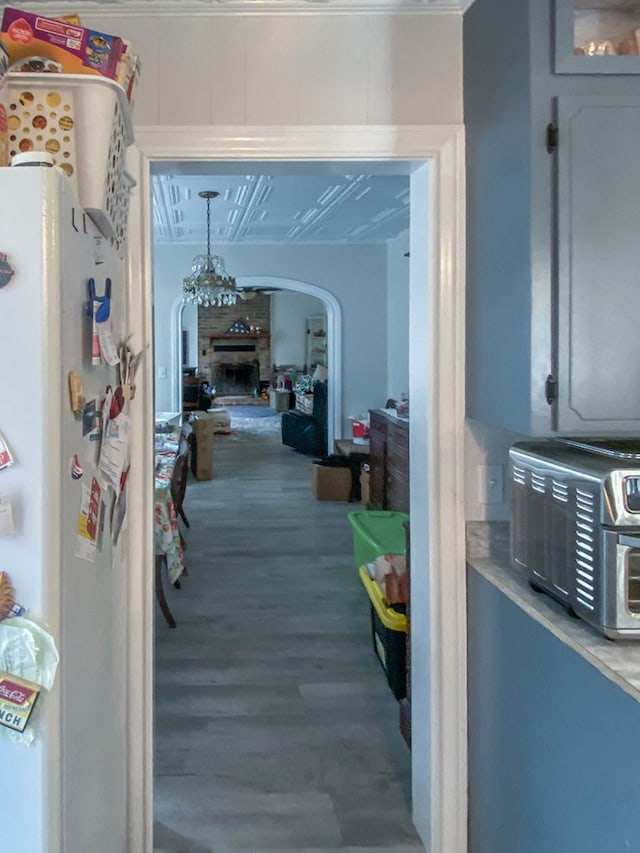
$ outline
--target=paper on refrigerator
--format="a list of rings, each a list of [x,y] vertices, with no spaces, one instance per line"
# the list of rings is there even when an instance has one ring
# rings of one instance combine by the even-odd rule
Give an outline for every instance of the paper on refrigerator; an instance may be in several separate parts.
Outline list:
[[[120,480],[128,458],[131,438],[131,417],[122,411],[116,417],[108,420],[105,428],[98,466],[100,473],[106,481],[118,494],[120,487]]]

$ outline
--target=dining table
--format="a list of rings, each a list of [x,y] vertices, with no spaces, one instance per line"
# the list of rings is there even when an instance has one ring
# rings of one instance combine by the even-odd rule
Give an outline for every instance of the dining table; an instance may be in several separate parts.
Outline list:
[[[154,510],[154,541],[156,558],[160,557],[165,559],[169,581],[173,584],[177,581],[185,570],[184,557],[177,515],[172,496],[172,477],[180,444],[180,438],[171,434],[155,434],[155,487]]]

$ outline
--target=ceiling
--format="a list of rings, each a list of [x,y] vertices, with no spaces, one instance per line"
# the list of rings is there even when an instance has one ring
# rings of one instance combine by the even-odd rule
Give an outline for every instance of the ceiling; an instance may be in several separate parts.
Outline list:
[[[255,174],[154,174],[152,179],[153,239],[156,244],[185,244],[206,246],[206,202],[197,193],[202,190],[216,190],[220,195],[210,203],[212,252],[221,244],[261,244],[380,243],[397,236],[409,228],[409,177],[405,174],[370,175],[352,169],[343,173]]]
[[[423,13],[457,12],[469,5],[474,0],[180,0],[180,14],[226,14],[237,11],[250,13],[329,12],[358,12],[381,11]],[[14,8],[37,9],[52,17],[66,10],[82,14],[97,10],[101,13],[122,15],[125,5],[127,14],[167,14],[176,15],[177,0],[16,0],[11,4]]]
[[[237,11],[253,13],[326,12],[362,12],[381,11],[418,13],[465,12],[475,0],[180,0],[180,14],[229,14]],[[12,6],[26,9],[35,8],[53,16],[66,10],[88,14],[96,10],[103,14],[123,15],[125,5],[127,14],[176,14],[176,0],[23,0],[14,0]],[[637,11],[638,0],[573,0],[574,9],[605,9],[614,11],[625,10]]]

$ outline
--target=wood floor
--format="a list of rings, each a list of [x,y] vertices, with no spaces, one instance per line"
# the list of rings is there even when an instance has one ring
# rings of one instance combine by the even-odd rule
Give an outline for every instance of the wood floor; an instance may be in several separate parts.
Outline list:
[[[178,591],[168,586],[167,597],[178,627],[171,631],[157,609],[155,655],[155,850],[175,853],[252,851],[256,853],[321,853],[334,850],[403,853],[424,852],[410,819],[410,752],[398,730],[398,708],[371,646],[368,605],[353,562],[351,529],[346,514],[362,505],[316,501],[311,492],[311,459],[281,445],[278,433],[255,435],[234,430],[231,436],[215,436],[213,481],[189,482],[184,510],[192,526],[185,533],[189,574]]]

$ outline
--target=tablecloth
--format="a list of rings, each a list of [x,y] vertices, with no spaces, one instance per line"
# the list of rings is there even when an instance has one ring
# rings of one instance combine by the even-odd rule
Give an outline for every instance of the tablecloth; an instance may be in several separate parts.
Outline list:
[[[171,491],[171,481],[179,442],[167,439],[161,443],[156,440],[155,459],[155,494],[154,517],[154,534],[155,552],[166,556],[168,575],[171,583],[175,582],[180,576],[184,570],[184,557],[178,525],[178,520],[172,498]]]

